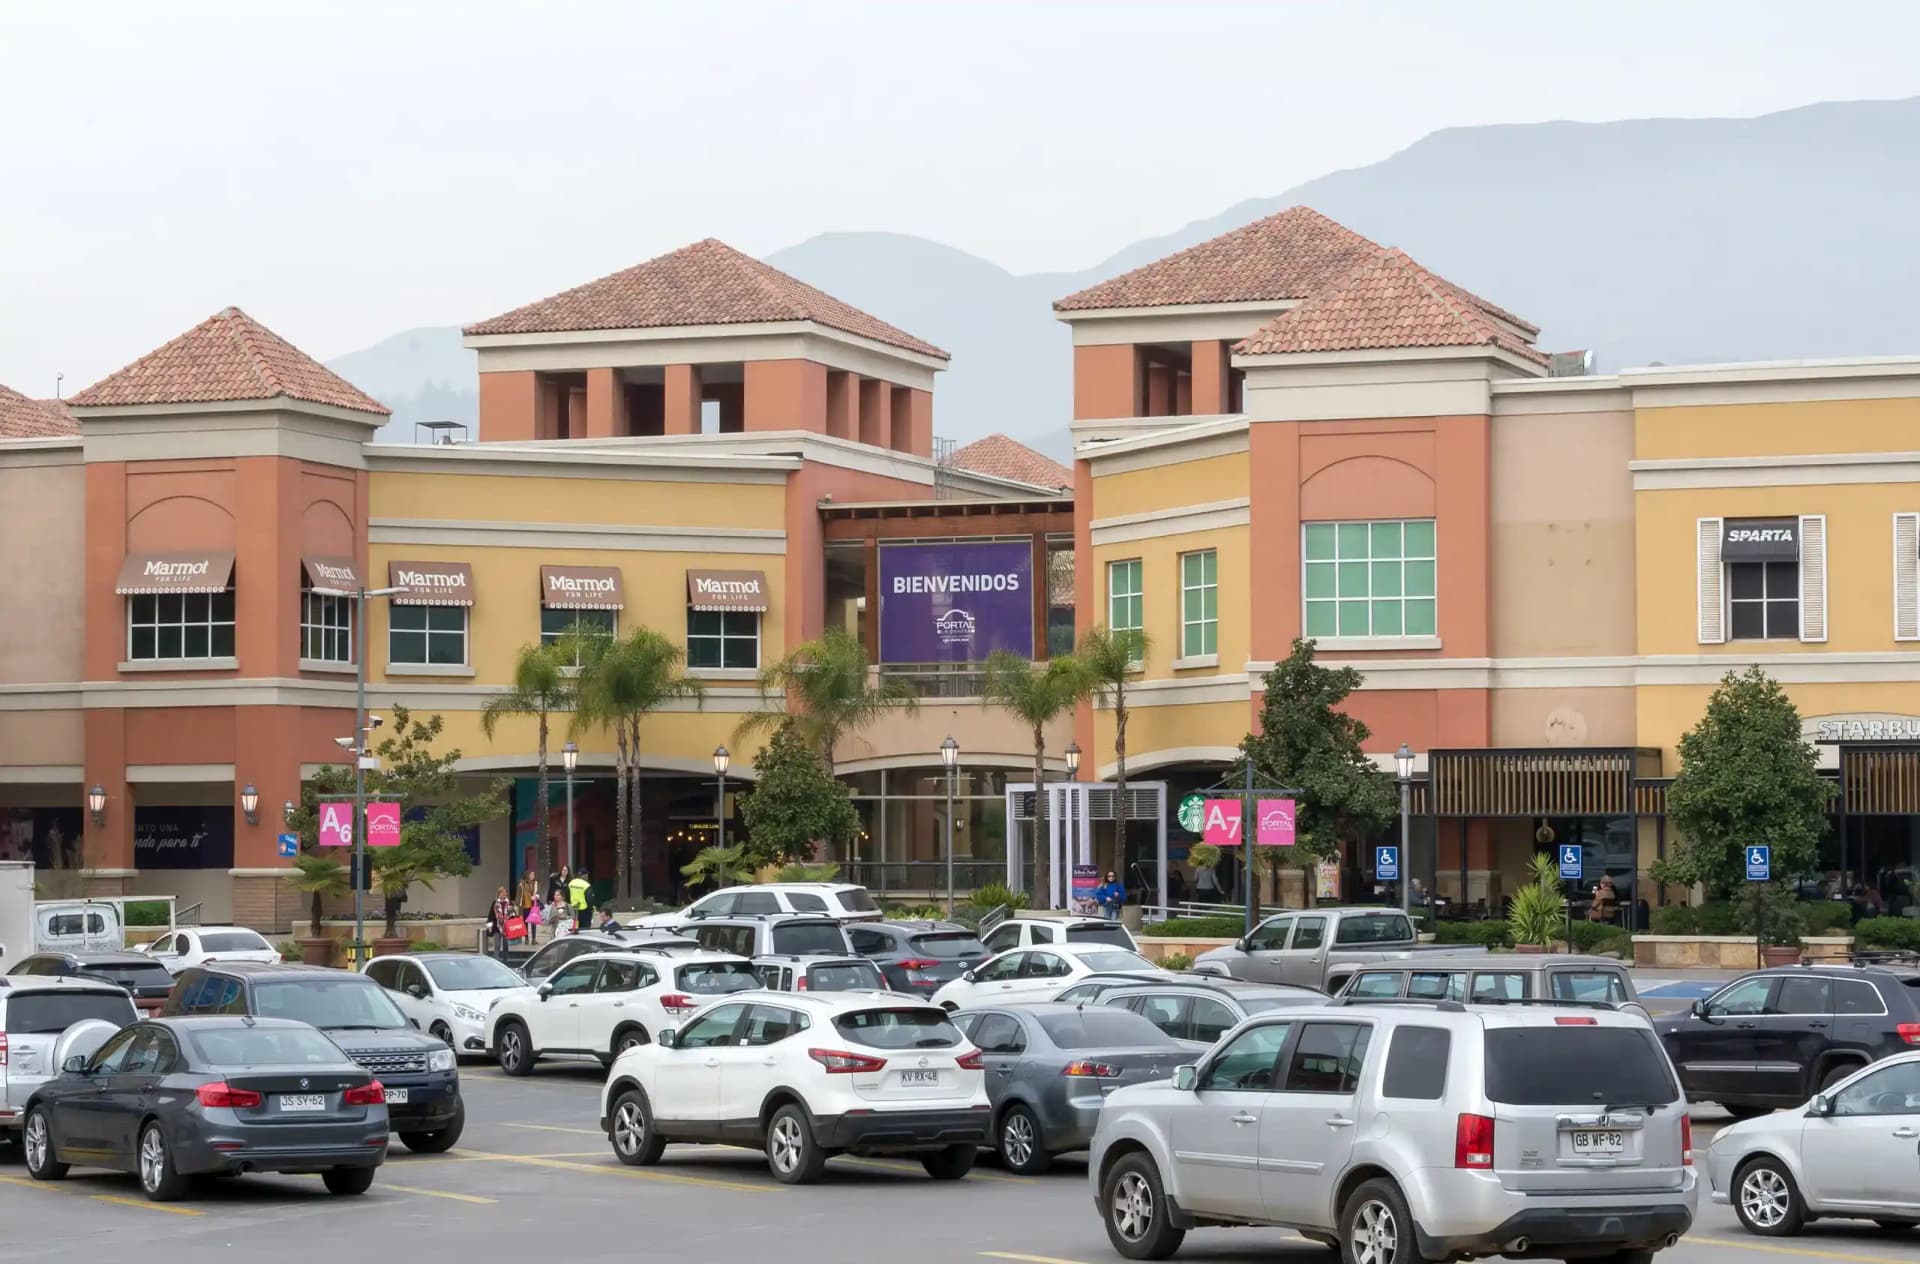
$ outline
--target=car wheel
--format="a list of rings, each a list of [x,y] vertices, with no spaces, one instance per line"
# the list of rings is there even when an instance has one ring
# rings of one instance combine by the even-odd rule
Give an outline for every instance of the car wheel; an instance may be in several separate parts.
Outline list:
[[[1349,1195],[1342,1210],[1340,1224],[1340,1247],[1343,1264],[1423,1264],[1412,1217],[1403,1196],[1395,1184],[1387,1180],[1370,1180],[1363,1183]]]
[[[37,1180],[50,1181],[63,1179],[69,1171],[69,1165],[56,1159],[49,1121],[43,1108],[36,1107],[29,1111],[23,1128],[22,1143],[25,1163],[30,1176]]]
[[[789,1104],[776,1111],[768,1124],[765,1147],[771,1169],[777,1180],[787,1184],[807,1184],[816,1182],[824,1168],[827,1156],[814,1138],[806,1112],[798,1106]]]
[[[655,1129],[648,1104],[643,1093],[637,1089],[629,1089],[616,1099],[610,1120],[609,1138],[617,1158],[624,1164],[631,1166],[649,1166],[659,1162],[667,1142]]]
[[[1774,1107],[1762,1105],[1742,1104],[1730,1104],[1722,1103],[1722,1107],[1737,1121],[1743,1121],[1773,1113]]]
[[[323,1172],[323,1184],[331,1194],[339,1196],[356,1196],[364,1193],[373,1185],[375,1169],[371,1167],[335,1168]]]
[[[1003,1166],[1008,1170],[1021,1175],[1040,1175],[1051,1167],[1053,1157],[1044,1150],[1038,1121],[1027,1107],[1017,1104],[1008,1108],[1001,1119],[997,1137],[997,1149]]]
[[[427,1154],[439,1154],[450,1150],[458,1141],[464,1130],[464,1101],[457,1098],[454,1113],[448,1123],[437,1129],[426,1131],[403,1131],[398,1134],[403,1144],[413,1152]]]
[[[1733,1203],[1738,1219],[1749,1232],[1764,1236],[1789,1236],[1799,1232],[1805,1220],[1804,1204],[1791,1175],[1777,1158],[1761,1157],[1743,1166],[1735,1176]]]
[[[1172,1224],[1160,1176],[1152,1161],[1144,1153],[1133,1153],[1115,1163],[1103,1184],[1101,1201],[1107,1233],[1112,1247],[1125,1258],[1140,1260],[1162,1260],[1174,1255],[1185,1238],[1185,1231]]]
[[[445,1022],[436,1020],[429,1028],[429,1034],[435,1038],[440,1040],[451,1048],[455,1047],[453,1034],[450,1028]]]
[[[922,1155],[921,1161],[929,1176],[936,1181],[954,1181],[964,1178],[971,1170],[977,1157],[978,1147],[971,1144],[962,1144]]]
[[[535,1058],[527,1028],[519,1021],[509,1020],[501,1024],[496,1037],[497,1058],[502,1071],[510,1076],[524,1076],[530,1074]]]
[[[161,1126],[156,1121],[148,1123],[141,1131],[138,1150],[138,1173],[142,1189],[150,1201],[160,1202],[173,1201],[185,1191],[186,1181],[175,1169],[171,1153]]]
[[[649,1043],[649,1037],[644,1029],[635,1027],[624,1030],[615,1035],[612,1048],[612,1054],[615,1059],[633,1049]]]

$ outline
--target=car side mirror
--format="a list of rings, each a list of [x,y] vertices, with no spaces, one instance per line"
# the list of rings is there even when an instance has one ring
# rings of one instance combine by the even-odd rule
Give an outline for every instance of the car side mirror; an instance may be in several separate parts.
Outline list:
[[[670,1049],[677,1047],[677,1032],[674,1027],[661,1028],[656,1034],[655,1040],[662,1047]]]
[[[1236,951],[1245,952],[1252,951],[1250,939],[1243,937],[1235,941],[1234,947]]]
[[[1175,1068],[1173,1079],[1173,1085],[1177,1090],[1191,1092],[1196,1090],[1198,1078],[1197,1067],[1192,1064],[1184,1064]]]
[[[62,1065],[63,1072],[71,1074],[86,1074],[88,1067],[88,1056],[75,1054],[66,1058]]]
[[[1704,1000],[1695,1000],[1690,1007],[1690,1012],[1695,1019],[1710,1021],[1711,1015]]]
[[[408,995],[416,999],[423,999],[427,996],[426,988],[421,984],[416,982],[408,985],[405,990]]]
[[[551,994],[553,989],[551,984],[543,983],[537,988],[537,996],[539,1001],[544,1002],[548,999]]]
[[[1834,1110],[1834,1103],[1832,1098],[1825,1094],[1818,1094],[1810,1102],[1808,1114],[1812,1116],[1824,1117],[1831,1116]]]

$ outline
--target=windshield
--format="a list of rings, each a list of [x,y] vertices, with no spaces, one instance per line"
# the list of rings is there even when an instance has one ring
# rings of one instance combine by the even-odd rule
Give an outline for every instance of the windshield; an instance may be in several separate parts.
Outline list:
[[[1127,930],[1118,923],[1070,925],[1065,933],[1069,943],[1098,943],[1111,945],[1129,951],[1133,950],[1134,944]]]
[[[929,1007],[858,1011],[835,1017],[834,1024],[842,1036],[872,1048],[887,1049],[945,1048],[959,1044],[963,1037],[942,1009]]]
[[[1337,924],[1336,943],[1344,945],[1411,941],[1414,937],[1411,924],[1404,915],[1397,913],[1386,913],[1344,917]]]
[[[1158,973],[1160,968],[1132,951],[1104,950],[1077,954],[1079,959],[1094,971],[1107,972],[1131,972],[1140,971]]]
[[[129,997],[123,992],[63,990],[57,991],[16,993],[6,1001],[4,1012],[4,1031],[11,1035],[57,1034],[83,1020],[103,1020],[122,1027],[137,1020],[138,1016]]]
[[[717,995],[758,988],[761,982],[749,963],[736,961],[722,961],[683,965],[676,974],[679,988],[685,992],[698,995]]]
[[[1081,1009],[1071,1013],[1047,1015],[1039,1019],[1040,1025],[1055,1045],[1063,1049],[1151,1047],[1174,1047],[1179,1043],[1146,1018],[1127,1009],[1099,1007]]]
[[[870,912],[879,911],[879,906],[868,891],[863,886],[841,890],[838,894],[838,898],[843,907],[854,912]]]
[[[847,954],[851,950],[844,933],[838,923],[829,921],[809,922],[776,923],[771,930],[771,949],[773,953],[783,955]]]
[[[230,1027],[188,1029],[188,1040],[199,1062],[211,1068],[262,1066],[349,1066],[351,1060],[330,1040],[316,1031],[306,1028],[264,1028],[235,1025]]]
[[[407,1028],[407,1021],[379,984],[356,975],[337,978],[261,982],[255,985],[255,1013],[262,1017],[288,1018],[303,1021],[323,1030],[351,1028]]]
[[[88,975],[105,979],[121,986],[132,987],[171,987],[172,976],[163,965],[157,962],[119,962],[83,964],[81,968]]]
[[[467,958],[429,960],[423,964],[438,989],[451,991],[507,989],[525,986],[525,981],[497,959],[481,956]]]
[[[962,932],[919,934],[909,938],[909,943],[914,951],[935,959],[961,959],[987,955],[987,949],[973,934]]]
[[[808,990],[827,991],[874,989],[884,990],[887,986],[877,967],[867,962],[849,962],[810,967],[807,972]]]
[[[1486,1032],[1486,1092],[1489,1100],[1512,1105],[1549,1105],[1646,1106],[1667,1104],[1679,1099],[1679,1091],[1651,1030],[1640,1027],[1563,1026],[1497,1028]]]
[[[271,945],[262,937],[252,931],[237,930],[233,931],[203,932],[199,935],[203,950],[208,953],[271,950]]]

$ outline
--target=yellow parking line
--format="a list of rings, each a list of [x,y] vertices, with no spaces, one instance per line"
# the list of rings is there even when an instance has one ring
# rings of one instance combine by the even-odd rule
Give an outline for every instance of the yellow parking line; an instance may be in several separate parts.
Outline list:
[[[1682,1239],[1683,1245],[1700,1245],[1813,1259],[1845,1262],[1849,1264],[1901,1264],[1897,1258],[1883,1255],[1873,1255],[1766,1244],[1750,1240],[1732,1240],[1689,1236]]]
[[[1083,1262],[1055,1257],[996,1251],[984,1251],[977,1253],[984,1257],[1023,1262],[1027,1264],[1083,1264]]]
[[[201,1216],[206,1213],[198,1209],[151,1202],[146,1200],[106,1194],[89,1194],[83,1189],[72,1186],[39,1181],[24,1177],[0,1176],[0,1183],[15,1185],[61,1194],[85,1196],[93,1200],[149,1211],[186,1216]]]
[[[538,1157],[465,1150],[462,1157],[478,1161],[499,1162],[561,1170],[610,1175],[745,1192],[786,1192],[782,1186],[709,1178],[644,1168],[629,1167],[613,1162],[590,1164]]]
[[[602,1137],[607,1136],[603,1130],[529,1123],[505,1122],[503,1126],[528,1130],[533,1130]]]
[[[499,1200],[486,1197],[446,1191],[434,1190],[380,1181],[377,1188],[422,1196],[438,1198],[478,1205],[497,1205]]]

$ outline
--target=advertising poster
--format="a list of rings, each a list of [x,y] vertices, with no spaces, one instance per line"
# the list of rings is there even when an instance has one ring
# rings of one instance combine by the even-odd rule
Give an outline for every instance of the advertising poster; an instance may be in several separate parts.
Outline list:
[[[388,847],[397,846],[401,840],[401,816],[400,805],[396,802],[368,802],[365,806],[366,817],[367,843],[368,847]]]
[[[134,820],[134,865],[140,869],[227,869],[233,866],[233,810],[229,807],[152,807],[135,807]]]
[[[1071,888],[1071,908],[1077,914],[1095,916],[1101,912],[1094,894],[1100,884],[1100,875],[1097,865],[1076,865],[1072,867]]]
[[[322,847],[351,846],[353,842],[354,824],[354,806],[351,802],[325,801],[318,804],[318,845]]]
[[[1257,825],[1254,843],[1264,846],[1291,846],[1295,844],[1295,801],[1290,799],[1260,799],[1256,801]],[[1208,844],[1223,847],[1237,846],[1241,841],[1240,832],[1242,801],[1238,799],[1214,799],[1205,801],[1202,825],[1203,840]]]
[[[1034,580],[1031,545],[1026,541],[882,545],[879,550],[880,658],[882,663],[952,663],[981,661],[999,649],[1031,658],[1034,648]]]
[[[1316,894],[1318,898],[1338,900],[1340,894],[1340,865],[1338,859],[1322,859],[1317,866]]]

